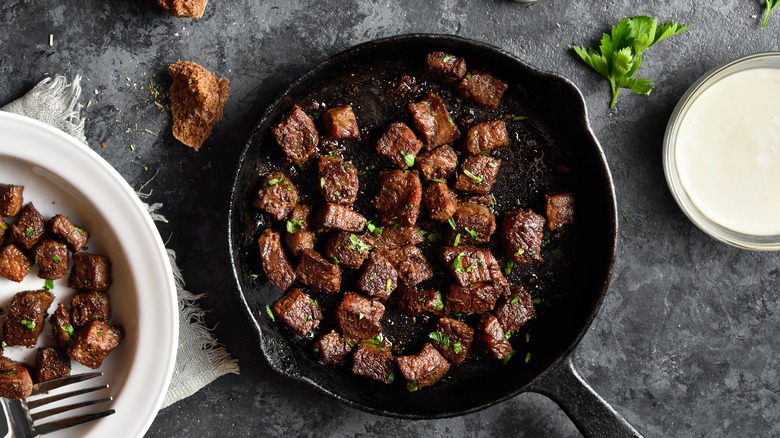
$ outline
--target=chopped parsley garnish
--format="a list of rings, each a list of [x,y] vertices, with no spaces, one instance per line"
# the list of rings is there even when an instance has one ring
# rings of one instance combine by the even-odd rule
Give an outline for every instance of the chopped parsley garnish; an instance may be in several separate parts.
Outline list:
[[[53,280],[49,279],[46,279],[44,283],[43,289],[47,291],[51,291],[54,287],[54,285]]]
[[[553,248],[550,252],[555,258],[560,259],[564,258],[565,257],[565,253],[560,249],[556,248],[554,250]]]
[[[365,315],[361,312],[360,314],[359,312],[359,316],[358,319],[361,320],[365,318]]]
[[[252,274],[249,276],[253,279],[257,279],[259,278],[259,274]]]
[[[460,252],[453,261],[452,260],[451,267],[458,273],[464,273],[463,265],[462,265],[465,252]]]
[[[28,238],[32,237],[34,233],[34,230],[31,228],[27,228],[25,232],[25,236]]]
[[[621,211],[620,213],[622,218],[626,224],[627,223],[628,223],[627,213],[625,211]]]
[[[404,209],[408,211],[412,209],[413,205],[411,203],[407,203],[406,205],[405,203]]]
[[[370,339],[364,341],[364,342],[378,346],[380,346],[384,339],[382,334],[381,333]]]
[[[414,381],[410,381],[408,385],[408,391],[410,392],[414,392],[418,390],[417,383],[417,382],[413,380]]]
[[[390,373],[387,378],[387,383],[391,383],[393,382],[395,378],[394,373]]]
[[[354,234],[350,234],[349,238],[350,242],[348,246],[349,248],[357,251],[360,253],[364,253],[372,249],[372,247],[361,240],[358,236]]]
[[[445,63],[450,61],[451,57],[451,56],[447,54],[446,53],[442,59],[442,62],[446,62]]]
[[[525,342],[528,343],[530,342],[530,333],[526,333],[525,338]]]
[[[436,232],[432,232],[428,233],[427,237],[430,242],[436,242],[441,240],[442,239],[442,235],[440,233]]]
[[[68,334],[69,336],[73,336],[74,332],[74,329],[72,325],[68,324],[61,327],[61,331],[62,330]]]
[[[516,296],[510,301],[510,304],[514,305],[518,304],[519,300],[519,296],[520,295]]]
[[[436,178],[432,178],[431,181],[438,183],[444,183],[445,181],[444,179]]]
[[[541,303],[541,299],[539,298],[533,298],[532,300],[532,304],[537,305]]]
[[[458,354],[462,351],[462,344],[459,342],[452,344],[453,353]]]
[[[286,223],[286,228],[288,233],[294,234],[298,232],[304,225],[304,219],[294,218],[289,220]]]
[[[23,319],[20,321],[21,325],[25,326],[26,328],[30,330],[34,330],[36,328],[36,324],[35,321],[25,320],[27,319]]]
[[[60,257],[56,255],[55,254],[52,258],[53,262],[58,263],[60,263],[62,261]]]
[[[503,270],[504,274],[507,276],[511,274],[513,268],[516,266],[514,261],[510,259],[506,263]]]
[[[526,116],[515,116],[510,120],[515,121],[522,121],[528,119],[528,117]]]
[[[531,357],[531,352],[528,352],[525,357],[525,363],[528,363],[530,361]]]
[[[84,232],[85,234],[85,229],[82,227],[78,227],[77,226],[76,231],[83,234]]]
[[[389,277],[386,281],[385,290],[387,291],[391,291],[392,287],[392,279],[390,278]]]
[[[542,245],[544,247],[548,246],[550,244],[551,240],[551,236],[552,234],[550,230],[545,230],[543,234]]]
[[[441,297],[441,293],[439,292],[437,292],[437,302],[435,306],[434,307],[435,310],[442,310],[444,306],[444,304]]]
[[[382,233],[382,228],[376,225],[370,221],[367,221],[366,226],[369,232],[371,232],[377,235],[381,235]]]
[[[498,166],[499,165],[495,162],[492,162],[492,161],[488,163],[488,166],[492,168],[497,168]]]
[[[455,124],[455,123],[451,117],[449,117],[448,120],[449,124],[454,126]]]
[[[335,265],[338,266],[340,265],[340,263],[338,259],[339,258],[333,257],[332,256],[332,260]]]
[[[282,179],[283,178],[275,178],[268,181],[268,186],[274,186],[279,183]]]
[[[0,231],[4,231],[7,230],[8,226],[4,223],[0,223]]]
[[[452,229],[456,229],[456,225],[455,221],[451,216],[448,220],[448,224],[450,225]]]
[[[454,239],[453,246],[456,247],[459,245],[461,238],[461,234],[459,233],[457,233]]]
[[[512,331],[511,330],[506,332],[505,331],[504,338],[508,340],[509,339],[510,339],[512,335]]]
[[[479,233],[477,231],[467,228],[469,227],[464,227],[465,231],[469,234],[470,237],[475,239],[479,237]]]
[[[322,177],[320,179],[320,184],[321,188],[325,186],[325,179],[326,178]]]
[[[525,250],[521,248],[516,252],[515,251],[514,256],[518,257],[523,255],[525,252]]]
[[[413,154],[407,154],[406,151],[400,151],[400,153],[407,167],[413,167],[415,163],[415,155]]]
[[[505,364],[514,356],[515,352],[514,351],[510,353],[502,359],[501,358],[501,362]]]
[[[476,175],[467,169],[463,169],[463,173],[477,184],[481,184],[484,180],[484,176],[480,175]]]
[[[428,337],[438,343],[446,347],[450,347],[450,342],[449,337],[445,334],[440,333],[435,331],[430,333],[429,333]]]
[[[265,308],[266,312],[272,321],[275,322],[275,316],[273,311],[269,305],[265,305],[267,306]]]

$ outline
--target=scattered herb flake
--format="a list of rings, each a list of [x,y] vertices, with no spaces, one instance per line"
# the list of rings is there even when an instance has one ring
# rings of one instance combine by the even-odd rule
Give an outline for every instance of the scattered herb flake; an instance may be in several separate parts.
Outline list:
[[[436,232],[430,232],[427,237],[430,242],[436,242],[442,240],[442,236],[440,233]]]
[[[515,266],[515,262],[511,259],[509,259],[506,263],[504,267],[503,271],[506,276],[508,276],[511,274],[512,270]]]
[[[354,234],[350,234],[349,238],[350,242],[348,246],[349,248],[357,251],[360,253],[364,253],[369,251],[372,247],[361,240],[358,236]]]
[[[26,328],[30,330],[34,330],[36,327],[36,323],[37,322],[24,319],[20,320],[21,325],[25,326]]]
[[[259,274],[252,274],[249,276],[253,279],[255,279],[259,278]]]
[[[628,223],[627,213],[625,211],[621,211],[620,213],[622,218],[626,224],[627,223]]]
[[[521,248],[516,252],[515,251],[514,256],[518,257],[522,256],[525,252],[525,250]]]
[[[531,352],[528,352],[525,357],[525,363],[529,363],[529,362],[531,358]]]
[[[516,295],[510,302],[510,304],[514,305],[518,304],[519,300],[519,295]]]
[[[484,180],[484,176],[480,175],[476,175],[467,169],[463,169],[463,173],[477,184],[481,184]]]
[[[461,234],[459,233],[457,233],[454,239],[453,246],[456,247],[459,245],[461,238]]]
[[[325,186],[325,179],[326,178],[322,177],[320,179],[320,184],[321,188]]]
[[[453,352],[456,354],[460,354],[460,353],[462,350],[462,344],[459,342],[452,344],[452,346]]]
[[[477,231],[467,228],[469,227],[464,227],[465,231],[469,234],[470,237],[475,239],[479,237],[479,233]]]
[[[272,321],[275,322],[275,316],[273,311],[269,305],[265,305],[267,306],[265,308],[266,312]]]
[[[25,236],[28,238],[31,238],[33,236],[34,232],[35,231],[31,228],[27,228],[25,232]]]
[[[301,219],[297,218],[289,219],[286,223],[286,229],[288,233],[294,234],[298,232],[303,226],[305,222]]]
[[[53,262],[56,263],[60,263],[62,261],[60,257],[56,255],[55,254],[52,258]]]
[[[507,341],[508,340],[510,339],[512,335],[512,331],[511,330],[506,332],[505,331],[504,337]]]
[[[455,221],[451,216],[448,220],[448,223],[452,229],[456,229],[456,225]]]
[[[530,342],[530,333],[526,333],[525,336],[525,342],[528,343]]]
[[[551,255],[552,255],[557,259],[561,259],[565,257],[565,253],[560,249],[559,248],[555,248],[550,251]]]
[[[444,183],[445,181],[444,179],[436,178],[432,178],[431,181],[438,183]]]
[[[391,291],[392,287],[392,279],[390,278],[389,277],[386,281],[385,290],[387,291]]]
[[[541,299],[539,298],[533,298],[532,300],[532,304],[537,305],[541,303]]]
[[[407,154],[406,151],[400,151],[401,156],[402,156],[404,161],[408,168],[409,167],[413,167],[415,163],[415,155],[410,153],[411,154]]]
[[[387,378],[387,383],[393,383],[393,382],[395,378],[394,373],[390,373]]]
[[[502,359],[501,360],[502,363],[506,364],[514,356],[515,352],[514,351],[510,353]]]
[[[338,259],[339,258],[333,257],[332,256],[332,260],[335,265],[338,266],[340,265],[340,263]]]
[[[460,252],[452,262],[451,265],[454,270],[459,273],[463,273],[465,272],[462,265],[462,261],[463,257],[465,254],[465,252]]]
[[[53,280],[49,279],[46,279],[44,283],[43,289],[47,291],[51,291],[54,287],[54,283]]]
[[[376,225],[370,221],[367,221],[366,226],[369,232],[371,232],[377,235],[381,235],[382,231],[382,228]]]
[[[61,327],[62,330],[66,332],[69,336],[73,336],[74,332],[74,329],[72,325],[68,324]]]
[[[434,307],[435,310],[442,310],[444,306],[444,304],[441,297],[441,293],[439,292],[437,292],[437,301],[435,306]]]
[[[446,347],[450,347],[450,342],[449,337],[445,334],[443,334],[435,331],[430,333],[429,333],[428,337],[438,343]]]
[[[510,120],[515,121],[522,121],[528,119],[528,117],[526,116],[515,116]]]
[[[269,180],[267,184],[269,186],[274,186],[280,182],[281,180],[281,178],[276,178]]]
[[[413,380],[414,381],[410,381],[408,385],[408,391],[410,392],[414,392],[418,390],[417,383],[417,382]]]

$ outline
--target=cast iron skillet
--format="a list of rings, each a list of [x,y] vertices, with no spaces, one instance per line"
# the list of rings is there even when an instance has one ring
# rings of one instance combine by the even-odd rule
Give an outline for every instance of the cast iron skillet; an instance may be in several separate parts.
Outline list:
[[[277,372],[308,383],[347,404],[380,415],[417,419],[450,417],[482,409],[526,391],[543,393],[557,402],[586,436],[642,436],[580,378],[572,363],[571,354],[595,316],[606,293],[615,256],[617,222],[614,189],[602,149],[590,129],[583,99],[575,85],[559,75],[537,71],[500,49],[458,37],[437,35],[405,35],[364,43],[330,58],[293,83],[266,111],[240,158],[231,198],[228,231],[233,270],[245,308],[252,322],[266,360]],[[381,95],[402,71],[418,73],[428,51],[440,50],[466,57],[470,69],[483,68],[503,78],[511,84],[498,111],[477,109],[465,102],[450,105],[454,119],[472,112],[480,119],[512,115],[529,116],[525,121],[507,121],[513,144],[500,153],[504,161],[494,190],[497,212],[529,207],[543,213],[542,195],[545,190],[562,188],[573,190],[576,201],[575,225],[549,246],[559,248],[558,257],[545,252],[546,264],[517,268],[509,278],[511,283],[523,283],[541,302],[537,307],[538,316],[522,333],[511,338],[518,354],[506,364],[484,360],[472,360],[450,370],[448,381],[410,394],[400,384],[384,385],[352,374],[347,367],[325,365],[317,361],[304,340],[296,339],[266,315],[265,308],[283,293],[255,274],[260,272],[255,239],[263,228],[272,224],[251,206],[262,174],[279,168],[291,175],[303,195],[316,192],[315,169],[302,171],[283,164],[280,150],[270,135],[271,128],[297,102],[311,113],[318,102],[332,105],[352,103],[369,145],[392,120],[409,120],[405,105],[390,105]],[[346,142],[346,157],[367,173],[361,179],[361,190],[370,194],[355,205],[356,210],[372,215],[367,201],[377,189],[371,172],[383,167],[371,151]],[[409,341],[408,354],[413,354],[425,339],[426,325],[414,324],[421,339]],[[391,326],[410,327],[409,320],[390,312]],[[322,297],[325,309],[335,304]]]

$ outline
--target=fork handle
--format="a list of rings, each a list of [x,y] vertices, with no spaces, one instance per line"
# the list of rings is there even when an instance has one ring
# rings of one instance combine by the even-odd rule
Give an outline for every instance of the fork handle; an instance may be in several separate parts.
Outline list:
[[[3,418],[6,421],[0,421],[0,434],[2,434],[2,438],[14,438],[14,424],[20,424],[18,425],[28,424],[23,412],[22,412],[13,405],[19,401],[11,400],[4,398],[0,398],[0,406],[2,406],[4,415]]]

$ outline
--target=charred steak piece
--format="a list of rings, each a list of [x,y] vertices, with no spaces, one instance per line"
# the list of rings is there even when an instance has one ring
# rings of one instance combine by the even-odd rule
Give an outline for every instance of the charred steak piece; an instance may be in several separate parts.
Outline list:
[[[23,203],[23,194],[24,186],[13,185],[9,184],[0,184],[0,217],[13,217],[20,213]]]
[[[367,234],[363,235],[343,232],[339,232],[331,236],[328,240],[325,245],[324,255],[333,260],[338,260],[339,264],[354,269],[359,269],[368,256],[373,247],[373,234]]]
[[[378,343],[362,342],[357,347],[353,355],[353,363],[352,370],[354,374],[361,376],[370,378],[386,384],[391,384],[394,380],[394,359],[391,353],[389,344],[382,342]]]
[[[285,243],[289,251],[295,256],[299,256],[302,251],[306,249],[313,249],[315,240],[315,236],[310,227],[310,220],[312,207],[306,204],[298,204],[294,208],[286,225]]]
[[[313,226],[320,231],[337,230],[357,233],[362,232],[366,224],[366,220],[364,216],[343,205],[327,203],[318,210],[314,217]]]
[[[534,262],[542,262],[544,261],[541,255],[541,250],[545,221],[543,217],[537,214],[530,209],[508,212],[504,213],[501,228],[503,242],[505,249],[514,262],[518,264],[528,264]]]
[[[336,310],[336,317],[338,325],[345,338],[350,342],[355,343],[373,338],[382,333],[381,319],[384,314],[385,308],[383,304],[377,299],[368,299],[356,293],[350,292],[346,292]]]
[[[444,307],[441,294],[438,290],[432,289],[418,289],[410,287],[401,287],[399,290],[400,297],[397,304],[398,308],[406,315],[414,317],[425,313],[436,314],[441,314]]]
[[[74,225],[69,219],[64,216],[58,214],[49,220],[47,224],[48,231],[58,240],[66,243],[69,249],[74,253],[80,252],[86,245],[89,239],[89,233],[85,228]]]
[[[438,94],[430,92],[424,99],[417,103],[409,102],[409,110],[412,116],[415,126],[425,142],[426,149],[430,150],[440,146],[452,143],[460,137],[460,132],[454,121],[453,121],[445,104]]]
[[[50,322],[52,327],[52,335],[58,348],[67,348],[67,347],[74,332],[74,328],[71,322],[71,315],[69,310],[63,303],[59,303],[55,311],[50,318]]]
[[[472,101],[484,107],[494,109],[499,106],[502,96],[508,87],[507,83],[493,75],[484,71],[476,70],[466,74],[463,78],[457,85],[455,90],[458,95],[464,98]]]
[[[496,318],[492,315],[488,313],[484,313],[480,320],[477,328],[478,338],[482,346],[493,359],[499,360],[503,359],[513,352],[513,348],[505,337],[505,332]]]
[[[448,241],[453,244],[457,239],[461,243],[468,244],[488,242],[496,229],[496,220],[494,214],[486,207],[479,204],[467,202],[460,202],[452,218],[456,228],[449,227],[448,232]],[[460,235],[459,239],[456,237]]]
[[[76,332],[72,338],[67,351],[68,356],[72,359],[90,368],[95,369],[99,368],[107,357],[120,343],[124,335],[123,330],[119,327],[111,326],[101,321],[92,321],[88,326],[84,326]]]
[[[308,249],[302,252],[299,264],[295,272],[297,279],[302,283],[308,286],[313,290],[318,292],[333,293],[339,292],[341,285],[341,271],[339,267],[327,260],[314,250]]]
[[[447,82],[455,82],[460,80],[467,73],[467,66],[464,58],[442,52],[430,52],[426,58],[426,70],[433,78]]]
[[[457,197],[454,192],[450,190],[446,183],[438,182],[429,185],[425,190],[423,194],[423,200],[429,216],[432,220],[439,222],[444,222],[451,218],[458,206]]]
[[[359,193],[358,173],[356,167],[351,163],[340,158],[327,156],[321,156],[318,163],[320,188],[326,202],[345,205],[350,205],[355,202]]]
[[[446,301],[446,307],[448,311],[470,314],[481,313],[493,310],[499,297],[507,288],[507,286],[490,282],[473,283],[468,286],[462,286],[455,284],[451,285]]]
[[[416,226],[406,227],[400,227],[393,226],[384,228],[376,244],[376,247],[381,250],[389,250],[401,248],[410,245],[416,245],[426,240],[420,233],[420,229]]]
[[[111,261],[106,257],[81,252],[72,255],[73,265],[68,281],[68,287],[82,291],[93,291],[104,292],[108,291],[112,282],[111,271]]]
[[[319,353],[321,362],[328,364],[340,364],[347,358],[352,351],[352,348],[347,340],[336,330],[331,330],[330,332],[322,336],[315,342],[314,346],[315,352]]]
[[[430,343],[426,343],[417,355],[409,356],[400,356],[396,358],[396,362],[401,375],[405,378],[407,390],[414,391],[420,388],[432,385],[441,379],[449,371],[450,364]]]
[[[67,274],[68,260],[68,250],[65,244],[54,240],[47,239],[42,241],[34,248],[33,253],[36,261],[39,267],[38,277],[45,279],[57,279],[62,278]]]
[[[70,359],[64,351],[51,347],[38,348],[36,355],[36,363],[35,382],[39,383],[63,377],[69,376],[71,372],[71,364]]]
[[[469,155],[478,155],[499,148],[508,146],[510,143],[506,126],[504,121],[497,120],[495,121],[489,121],[477,124],[469,129],[464,147],[464,152]]]
[[[421,282],[429,279],[433,277],[433,268],[417,246],[409,245],[396,250],[387,251],[383,254],[395,268],[402,283],[407,286],[413,286]]]
[[[451,318],[443,317],[438,320],[436,327],[436,332],[439,335],[435,337],[433,345],[449,362],[456,365],[462,363],[466,358],[473,340],[474,334],[474,329],[465,323]]]
[[[377,210],[378,219],[385,225],[398,224],[402,226],[411,226],[415,225],[419,214],[422,191],[420,179],[416,172],[407,172],[396,170],[387,170],[379,173],[380,185],[380,191],[374,199],[373,204]]]
[[[420,170],[426,180],[431,180],[441,182],[453,174],[457,168],[458,156],[451,146],[445,145],[423,153],[416,158],[417,166]]]
[[[546,210],[547,226],[552,232],[556,230],[573,223],[573,210],[574,198],[572,192],[547,192],[545,195]]]
[[[475,283],[486,282],[495,282],[500,285],[507,285],[508,283],[502,273],[499,266],[492,253],[489,249],[464,246],[457,247],[443,247],[441,251],[443,261],[448,270],[455,278],[460,286],[468,286]]]
[[[356,285],[357,289],[384,302],[391,295],[398,285],[398,274],[392,263],[389,262],[384,256],[377,252],[374,252],[365,264]]]
[[[275,302],[272,307],[275,315],[297,336],[305,336],[312,330],[317,327],[322,319],[322,314],[318,303],[299,289],[293,288]]]
[[[506,332],[516,331],[524,326],[526,322],[535,316],[535,311],[530,294],[522,286],[513,286],[510,290],[510,295],[507,297],[503,297],[492,313]]]
[[[463,163],[457,177],[455,187],[459,191],[472,193],[480,195],[487,195],[489,194],[496,179],[501,165],[501,160],[488,156],[479,155],[466,158]]]
[[[71,321],[73,326],[77,328],[81,327],[90,323],[94,320],[108,322],[111,315],[111,308],[109,295],[104,292],[80,292],[71,297]]]
[[[11,228],[11,234],[18,244],[25,249],[29,250],[35,246],[41,239],[45,232],[45,219],[37,210],[32,203],[28,203],[23,209],[15,224]]]
[[[299,106],[295,105],[291,111],[285,115],[280,123],[273,128],[273,134],[277,142],[289,160],[298,165],[305,163],[314,152],[319,142],[319,136],[315,124],[312,120]]]
[[[280,221],[286,218],[294,208],[296,204],[298,195],[297,190],[288,177],[280,171],[274,171],[264,177],[254,203],[255,207],[266,212],[275,220]]]
[[[11,243],[2,248],[0,252],[0,275],[14,282],[21,282],[30,270],[33,261],[15,244]]]
[[[42,290],[38,291],[26,291],[15,294],[8,309],[8,315],[6,320],[3,325],[4,339],[7,344],[11,346],[24,346],[28,348],[33,348],[36,344],[39,336],[43,328],[48,309],[54,299],[54,295],[47,291]]]
[[[356,139],[360,138],[360,132],[351,104],[330,109],[325,112],[322,117],[322,121],[326,136],[333,139]]]
[[[31,395],[33,386],[32,379],[27,368],[24,364],[16,362],[8,358],[0,356],[0,397],[4,397],[10,399],[25,399]]]
[[[418,139],[414,133],[407,125],[402,122],[394,122],[389,126],[387,130],[378,141],[376,145],[376,149],[377,153],[387,158],[400,169],[406,169],[414,166],[415,157],[423,146],[422,142]]]
[[[281,290],[285,290],[289,288],[295,280],[296,276],[295,271],[289,261],[282,247],[280,233],[267,227],[258,239],[258,245],[262,268],[267,278]]]

